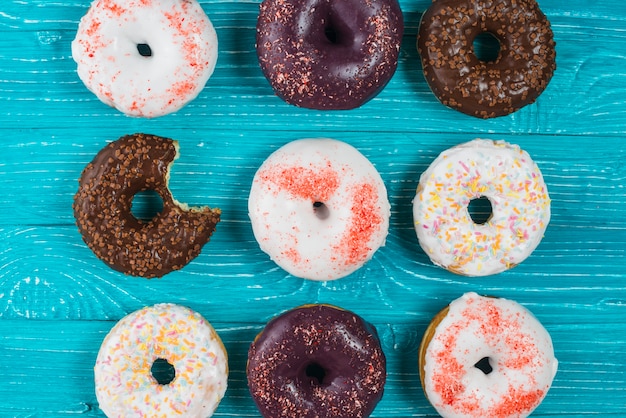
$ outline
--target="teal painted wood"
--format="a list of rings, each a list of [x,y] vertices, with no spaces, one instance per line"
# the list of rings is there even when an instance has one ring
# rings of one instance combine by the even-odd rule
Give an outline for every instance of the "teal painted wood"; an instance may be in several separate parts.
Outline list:
[[[376,417],[436,416],[422,394],[416,370],[417,347],[429,319],[448,302],[469,290],[516,299],[533,311],[551,333],[560,366],[553,388],[535,416],[626,415],[626,165],[626,94],[626,4],[619,0],[601,2],[542,0],[540,5],[553,24],[557,45],[558,72],[538,102],[510,116],[484,122],[441,107],[423,80],[414,43],[419,19],[429,0],[401,1],[407,25],[397,73],[382,94],[358,110],[337,112],[319,112],[294,108],[276,98],[260,72],[254,51],[254,28],[259,1],[202,1],[215,26],[221,43],[217,70],[199,97],[178,113],[153,120],[127,118],[99,102],[77,79],[69,45],[90,1],[5,1],[0,8],[0,186],[0,379],[0,416],[102,416],[95,399],[92,366],[104,334],[124,315],[151,303],[174,302],[194,308],[216,325],[228,348],[231,372],[228,392],[216,416],[258,416],[246,389],[245,370],[247,346],[270,317],[302,303],[326,302],[356,311],[378,327],[389,362],[389,380]],[[388,242],[362,270],[337,282],[319,283],[292,278],[274,265],[255,243],[247,216],[247,195],[254,172],[271,151],[294,138],[321,136],[343,139],[360,149],[378,168],[388,188],[393,214]],[[412,226],[411,203],[419,176],[440,151],[478,136],[519,143],[542,168],[552,200],[552,220],[540,246],[524,264],[497,276],[473,279],[456,276],[432,265],[418,245]],[[85,247],[74,224],[71,207],[80,172],[106,142],[132,132],[147,132],[178,139],[181,154],[172,171],[171,187],[178,200],[196,205],[207,204],[223,208],[223,221],[202,254],[182,270],[158,280],[131,279],[109,269]]]
[[[1,339],[0,371],[5,382],[0,388],[0,396],[4,400],[0,410],[1,416],[58,416],[78,414],[89,417],[101,416],[92,387],[93,367],[99,345],[113,323],[102,321],[30,321],[28,327],[23,327],[23,321],[0,321],[0,335],[15,334],[15,327],[22,328],[18,336]],[[583,417],[599,405],[598,398],[604,401],[602,416],[623,416],[623,397],[617,388],[625,384],[622,353],[618,347],[626,344],[626,325],[620,324],[614,327],[611,333],[597,333],[597,325],[580,325],[574,328],[567,325],[556,325],[550,328],[561,363],[558,378],[545,401],[536,412],[535,416],[556,417]],[[384,396],[375,413],[379,417],[436,417],[423,396],[415,363],[421,333],[428,322],[416,321],[410,324],[396,324],[376,323],[388,361],[388,380]],[[251,324],[213,322],[229,353],[230,374],[228,391],[215,416],[259,416],[247,392],[245,371],[246,355],[249,343],[262,328],[259,324]],[[603,353],[586,359],[582,356],[591,352]],[[209,312],[200,312],[208,317]]]

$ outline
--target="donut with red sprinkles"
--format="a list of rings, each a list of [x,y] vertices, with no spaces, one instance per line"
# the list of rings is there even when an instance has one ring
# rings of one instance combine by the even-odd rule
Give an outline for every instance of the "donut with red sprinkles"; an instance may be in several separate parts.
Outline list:
[[[550,335],[533,314],[517,302],[501,298],[481,296],[471,291],[452,302],[435,316],[426,330],[419,349],[419,367],[421,382],[427,398],[440,415],[445,418],[524,418],[529,416],[539,405],[548,393],[558,368]]]
[[[334,280],[350,275],[365,265],[385,242],[389,228],[390,206],[385,185],[379,173],[370,161],[354,147],[342,141],[328,138],[306,138],[289,142],[271,154],[259,168],[253,179],[248,202],[249,215],[254,236],[262,250],[282,268],[295,277],[321,281]]]
[[[130,116],[152,118],[175,112],[197,97],[213,73],[218,57],[218,41],[216,31],[198,0],[94,0],[85,15],[81,18],[75,38],[71,44],[72,56],[77,65],[77,73],[87,88],[103,102]]]
[[[359,107],[377,95],[390,80],[395,72],[404,28],[402,13],[397,0],[264,0],[261,4],[257,24],[256,47],[260,67],[276,94],[289,104],[306,108],[322,110],[344,110]]]

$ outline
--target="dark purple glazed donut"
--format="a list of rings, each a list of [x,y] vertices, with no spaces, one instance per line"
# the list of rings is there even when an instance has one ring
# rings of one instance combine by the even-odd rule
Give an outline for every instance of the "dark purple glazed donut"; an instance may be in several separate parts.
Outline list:
[[[535,0],[435,0],[422,17],[417,40],[417,46],[421,59],[425,77],[433,92],[442,103],[463,113],[480,118],[490,118],[510,114],[535,101],[547,86],[556,68],[555,57],[555,44],[550,24]],[[491,34],[499,41],[499,53],[493,61],[482,61],[475,55],[474,44],[476,37],[485,33]]]
[[[378,94],[392,77],[396,69],[401,40],[404,28],[402,14],[397,0],[265,0],[261,3],[257,26],[256,48],[261,69],[277,95],[290,104],[311,109],[328,110],[352,109],[360,106]]]
[[[306,305],[287,312],[271,320],[251,345],[248,358],[247,375],[250,392],[263,418],[361,418],[368,417],[382,397],[386,376],[386,361],[375,328],[354,313],[329,305]]]

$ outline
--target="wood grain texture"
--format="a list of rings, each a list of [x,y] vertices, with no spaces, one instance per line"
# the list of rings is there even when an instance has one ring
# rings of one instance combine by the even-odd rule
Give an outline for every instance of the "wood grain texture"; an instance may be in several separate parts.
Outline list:
[[[400,0],[406,26],[398,70],[380,96],[353,111],[323,112],[294,108],[277,99],[259,69],[253,44],[259,1],[201,1],[216,28],[221,45],[216,71],[199,97],[176,114],[152,120],[128,118],[98,101],[78,79],[70,48],[79,20],[89,7],[89,0],[10,0],[0,5],[0,205],[3,215],[0,219],[0,416],[32,417],[77,415],[102,416],[95,398],[92,369],[101,341],[117,319],[146,305],[163,302],[179,303],[195,309],[213,323],[224,340],[230,357],[229,389],[215,416],[259,416],[246,389],[245,365],[248,346],[267,320],[280,312],[305,303],[331,303],[358,312],[378,328],[388,360],[389,380],[374,417],[436,417],[422,393],[417,374],[417,347],[431,316],[466,290],[512,298],[530,308],[551,333],[560,367],[552,389],[534,416],[626,416],[626,406],[626,124],[626,3],[616,0],[602,2],[541,0],[541,7],[551,20],[557,43],[557,73],[537,102],[508,117],[481,121],[443,107],[431,93],[422,76],[415,41],[419,19],[431,0]],[[393,213],[387,243],[363,269],[339,281],[320,283],[293,278],[276,266],[256,245],[247,215],[247,196],[255,170],[271,152],[292,139],[319,136],[341,139],[354,145],[375,164],[387,186]],[[420,175],[442,150],[476,137],[502,139],[521,145],[535,159],[544,174],[552,201],[552,220],[538,249],[521,265],[497,276],[467,279],[433,266],[416,241],[410,204]],[[131,279],[109,269],[84,245],[74,223],[71,206],[82,169],[107,142],[136,131],[177,138],[181,154],[173,167],[170,184],[176,199],[190,204],[215,206],[223,209],[223,220],[200,256],[182,270],[157,280]]]

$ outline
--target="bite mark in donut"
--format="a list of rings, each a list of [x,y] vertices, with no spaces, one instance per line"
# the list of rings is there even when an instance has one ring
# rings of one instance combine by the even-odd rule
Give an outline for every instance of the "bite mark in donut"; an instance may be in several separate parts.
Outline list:
[[[95,255],[114,269],[128,274],[147,278],[160,277],[174,270],[180,269],[199,254],[204,244],[208,242],[220,218],[221,210],[207,207],[190,208],[174,199],[168,187],[170,166],[178,156],[178,144],[172,139],[143,134],[136,134],[122,137],[103,148],[85,168],[81,176],[78,190],[74,198],[73,208],[78,227],[85,242]],[[131,208],[134,196],[144,190],[153,190],[162,198],[163,210],[149,221],[139,220],[133,214]]]
[[[535,101],[546,88],[556,68],[555,44],[549,21],[534,0],[498,0],[492,1],[478,0],[438,0],[433,2],[422,16],[417,41],[417,47],[420,54],[425,78],[436,97],[445,105],[469,115],[481,118],[491,118],[510,114]],[[476,56],[473,43],[476,37],[486,33],[492,34],[499,41],[500,49],[497,58],[491,62],[482,61]]]

